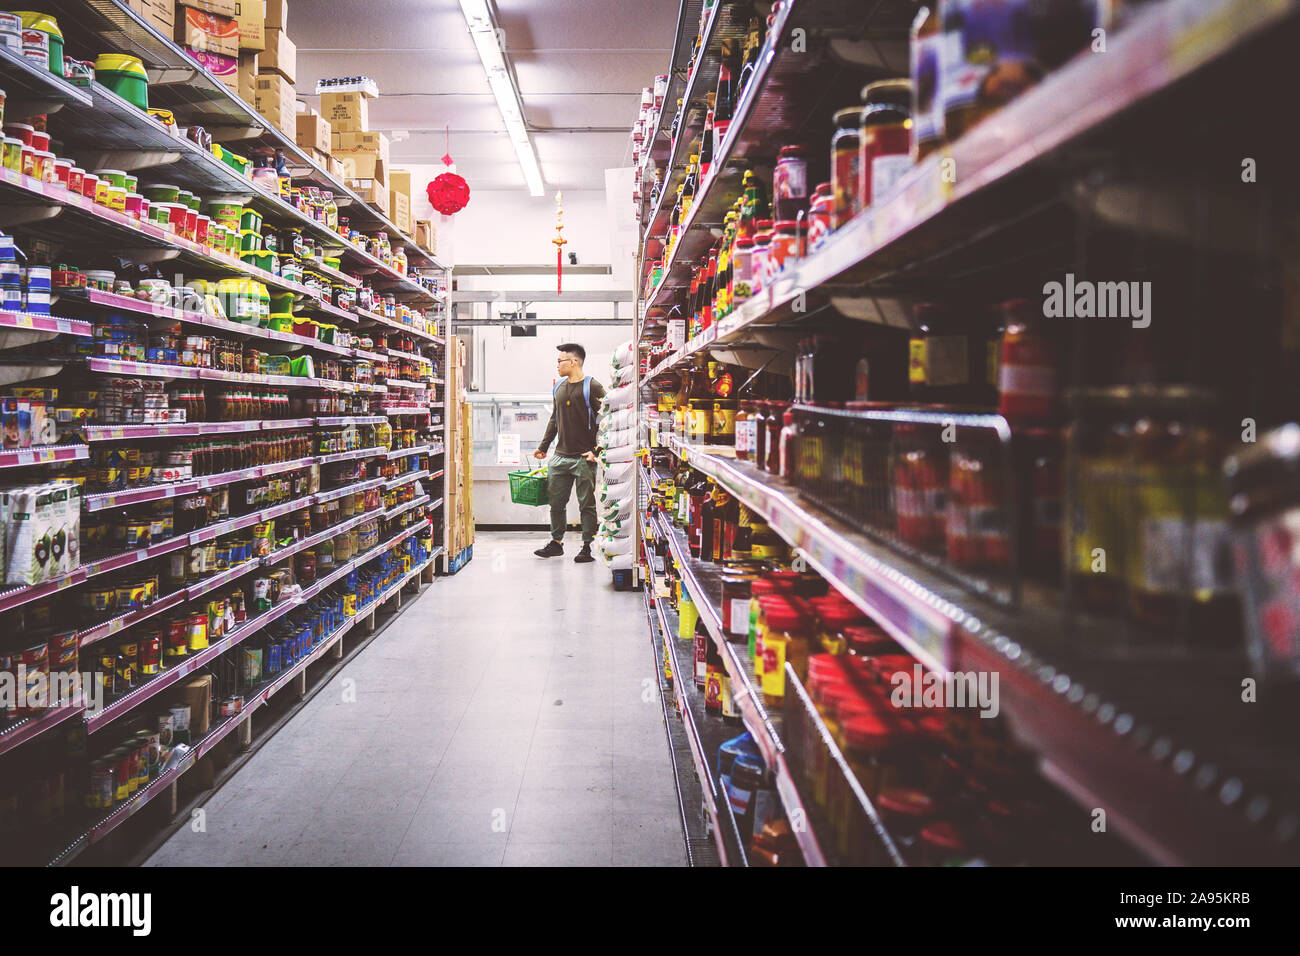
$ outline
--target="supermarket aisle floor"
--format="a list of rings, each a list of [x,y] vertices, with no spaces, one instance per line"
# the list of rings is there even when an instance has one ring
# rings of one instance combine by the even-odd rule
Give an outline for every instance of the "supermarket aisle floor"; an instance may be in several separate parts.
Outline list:
[[[575,534],[562,558],[538,559],[530,552],[545,541],[545,533],[486,533],[477,540],[474,559],[457,576],[439,579],[254,756],[204,807],[206,833],[183,826],[146,865],[685,865],[685,854],[660,705],[651,687],[653,665],[640,595],[613,591],[603,565],[574,565]]]

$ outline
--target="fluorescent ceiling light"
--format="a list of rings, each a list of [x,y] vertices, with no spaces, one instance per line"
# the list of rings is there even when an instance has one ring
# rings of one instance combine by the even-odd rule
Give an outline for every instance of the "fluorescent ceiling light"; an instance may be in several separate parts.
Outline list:
[[[519,92],[508,69],[498,36],[497,30],[487,0],[459,0],[473,40],[531,195],[537,197],[544,195],[544,185],[538,160],[524,121],[524,114]]]

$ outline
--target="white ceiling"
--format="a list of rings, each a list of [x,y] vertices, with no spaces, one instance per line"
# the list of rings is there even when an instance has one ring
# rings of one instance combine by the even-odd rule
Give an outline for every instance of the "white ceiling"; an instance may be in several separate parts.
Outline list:
[[[288,35],[298,46],[297,84],[301,97],[315,107],[314,84],[319,77],[365,75],[375,78],[381,94],[369,107],[371,129],[409,131],[409,138],[391,145],[394,166],[438,163],[446,150],[445,126],[451,126],[451,155],[473,189],[527,189],[468,31],[458,0],[289,0]],[[504,31],[506,55],[514,68],[547,189],[604,189],[604,169],[631,164],[630,130],[638,115],[641,89],[667,69],[679,0],[496,0],[497,22]]]

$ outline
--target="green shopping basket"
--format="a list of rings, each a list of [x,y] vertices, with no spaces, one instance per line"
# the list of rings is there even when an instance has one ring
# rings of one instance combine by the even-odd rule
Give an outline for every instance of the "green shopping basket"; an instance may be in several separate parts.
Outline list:
[[[528,471],[509,472],[511,501],[523,505],[538,506],[549,504],[548,481],[547,476],[544,472],[540,474]]]

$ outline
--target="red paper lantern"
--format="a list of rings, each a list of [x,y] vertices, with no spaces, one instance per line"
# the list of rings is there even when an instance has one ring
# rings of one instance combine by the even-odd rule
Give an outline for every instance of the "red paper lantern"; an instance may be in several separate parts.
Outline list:
[[[435,210],[444,215],[452,215],[464,208],[468,202],[470,191],[468,184],[464,178],[454,173],[442,173],[429,183],[426,190],[429,201]]]

